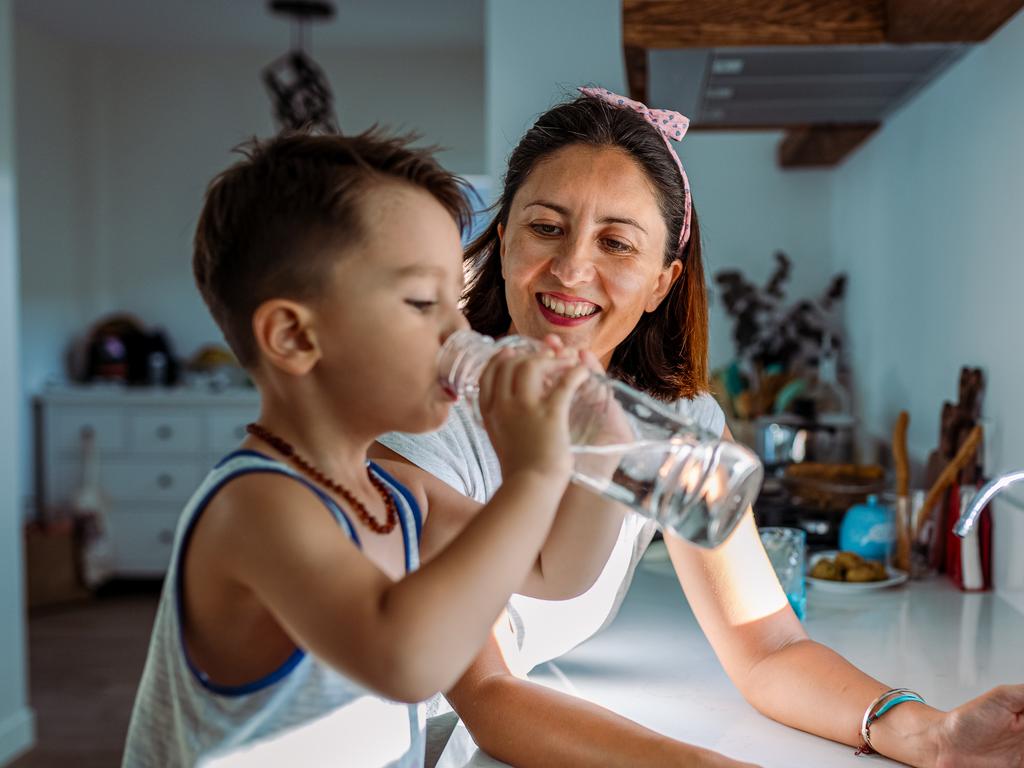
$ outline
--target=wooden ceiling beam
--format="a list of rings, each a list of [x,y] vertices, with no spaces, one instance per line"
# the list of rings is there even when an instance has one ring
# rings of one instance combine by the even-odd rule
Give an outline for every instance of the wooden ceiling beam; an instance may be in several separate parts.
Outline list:
[[[887,0],[887,41],[893,43],[979,42],[986,39],[1024,6],[1024,0]]]
[[[624,46],[660,49],[747,46],[862,44],[885,42],[886,18],[885,0],[729,0],[622,0]]]
[[[648,54],[645,48],[626,45],[624,49],[624,56],[629,94],[630,98],[646,104],[648,100],[648,84],[649,80],[648,69]]]
[[[781,168],[797,168],[830,167],[838,164],[878,129],[879,123],[860,125],[819,125],[802,127],[789,130],[778,148],[778,161]]]

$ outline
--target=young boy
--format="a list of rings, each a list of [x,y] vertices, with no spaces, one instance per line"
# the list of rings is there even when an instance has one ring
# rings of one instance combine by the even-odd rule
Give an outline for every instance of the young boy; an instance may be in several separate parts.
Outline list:
[[[227,340],[261,392],[261,413],[242,445],[214,468],[183,511],[129,730],[124,760],[125,766],[246,765],[419,766],[423,760],[423,715],[416,703],[453,684],[475,655],[511,593],[532,580],[541,584],[536,561],[569,478],[568,403],[587,370],[559,356],[498,357],[482,378],[480,406],[505,479],[492,501],[430,562],[417,569],[423,489],[406,489],[366,458],[367,447],[384,432],[433,430],[445,421],[452,399],[438,383],[436,354],[449,333],[466,326],[457,306],[463,282],[459,228],[467,214],[460,186],[426,154],[370,132],[356,137],[290,135],[250,146],[246,158],[217,177],[209,187],[195,238],[194,271],[198,287]]]

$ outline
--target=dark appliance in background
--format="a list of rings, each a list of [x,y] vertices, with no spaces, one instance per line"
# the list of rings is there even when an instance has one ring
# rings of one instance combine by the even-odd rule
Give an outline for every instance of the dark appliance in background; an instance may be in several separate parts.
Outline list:
[[[844,515],[851,506],[864,502],[868,495],[884,490],[884,474],[879,466],[852,464],[856,421],[848,414],[827,414],[816,420],[796,413],[761,417],[755,423],[754,448],[765,465],[766,477],[761,493],[754,506],[755,520],[759,526],[780,526],[801,528],[806,532],[808,548],[812,551],[839,548],[839,529]]]
[[[129,315],[115,315],[103,319],[92,328],[84,342],[84,367],[77,379],[84,382],[110,382],[141,386],[174,386],[179,380],[179,366],[166,334],[161,330],[146,331],[136,319]]]
[[[842,479],[796,478],[783,475],[768,477],[754,506],[755,523],[759,526],[780,526],[802,528],[806,533],[809,552],[839,549],[839,530],[844,516],[849,508],[866,500],[869,495],[881,492],[885,486],[882,479],[850,482]]]

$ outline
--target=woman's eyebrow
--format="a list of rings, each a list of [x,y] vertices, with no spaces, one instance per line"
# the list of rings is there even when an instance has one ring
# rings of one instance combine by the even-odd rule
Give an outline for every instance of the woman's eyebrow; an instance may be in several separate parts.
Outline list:
[[[607,216],[598,220],[598,223],[619,223],[634,227],[647,234],[647,230],[634,219],[626,217]]]
[[[597,220],[597,223],[603,224],[612,223],[619,223],[634,227],[647,235],[647,231],[637,220],[628,217],[612,216],[607,216]],[[539,199],[531,202],[524,206],[524,209],[534,206],[541,206],[552,210],[562,215],[568,215],[570,210],[566,207],[550,201]]]
[[[531,202],[524,206],[524,209],[534,206],[540,206],[548,208],[562,215],[568,215],[569,209],[556,203],[540,199]]]

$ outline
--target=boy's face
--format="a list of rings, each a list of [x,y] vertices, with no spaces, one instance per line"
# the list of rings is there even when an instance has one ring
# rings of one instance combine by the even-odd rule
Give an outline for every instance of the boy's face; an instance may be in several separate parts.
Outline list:
[[[461,236],[450,214],[427,192],[407,184],[393,183],[374,187],[361,205],[365,236],[361,240],[343,244],[347,251],[339,258],[316,312],[322,356],[315,369],[339,409],[339,417],[358,420],[364,430],[377,433],[395,430],[413,432],[437,429],[448,415],[452,399],[438,383],[437,354],[448,334],[468,326],[458,307],[463,281]]]

